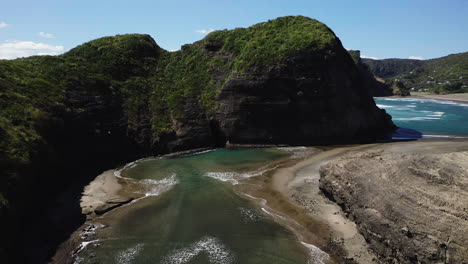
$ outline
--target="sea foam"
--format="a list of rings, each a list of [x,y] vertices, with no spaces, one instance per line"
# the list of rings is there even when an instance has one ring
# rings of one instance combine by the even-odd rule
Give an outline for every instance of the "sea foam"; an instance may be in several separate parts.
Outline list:
[[[277,166],[274,166],[270,167],[265,167],[258,169],[258,170],[245,173],[231,172],[207,172],[203,175],[220,181],[228,182],[230,182],[234,185],[239,184],[238,180],[259,176],[267,172],[276,168],[277,168]]]
[[[131,264],[134,259],[136,258],[143,248],[144,244],[142,243],[140,243],[133,247],[127,249],[120,252],[116,255],[116,263],[121,264]]]
[[[175,250],[167,256],[163,258],[162,264],[180,264],[187,263],[193,258],[203,252],[207,253],[209,262],[215,264],[227,264],[234,263],[235,259],[233,252],[229,249],[218,239],[214,237],[206,236],[184,248],[179,249]]]
[[[150,189],[146,191],[145,196],[157,196],[164,192],[168,191],[169,190],[174,186],[179,183],[179,181],[175,173],[170,176],[171,177],[164,178],[160,180],[152,179],[144,179],[139,181],[139,182],[144,184]]]
[[[310,258],[308,262],[308,264],[324,264],[324,263],[329,257],[330,256],[319,248],[311,244],[305,243],[306,242],[301,242],[302,246],[303,245],[309,250]]]

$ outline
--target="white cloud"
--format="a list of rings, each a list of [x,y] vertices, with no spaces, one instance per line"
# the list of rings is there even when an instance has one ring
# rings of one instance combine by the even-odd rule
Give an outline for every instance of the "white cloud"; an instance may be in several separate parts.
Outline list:
[[[47,38],[47,39],[54,38],[54,35],[50,33],[40,32],[38,34],[40,37]]]
[[[10,25],[4,22],[0,22],[0,28],[4,28],[8,26]]]
[[[362,55],[359,57],[367,59],[379,60],[379,58],[370,56]]]
[[[212,29],[201,29],[199,30],[194,31],[201,34],[208,34],[216,30]]]
[[[64,46],[58,46],[50,45],[42,43],[38,43],[30,41],[7,41],[0,44],[0,59],[13,59],[22,57],[26,57],[36,55],[56,55],[60,54],[64,52]]]
[[[409,59],[420,60],[424,60],[424,58],[419,56],[411,56],[407,58]]]

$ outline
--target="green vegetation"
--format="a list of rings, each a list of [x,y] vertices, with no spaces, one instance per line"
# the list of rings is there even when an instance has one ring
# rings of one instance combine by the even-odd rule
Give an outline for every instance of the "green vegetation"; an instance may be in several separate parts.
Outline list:
[[[363,62],[368,65],[371,71],[377,76],[385,78],[391,81],[395,81],[400,82],[413,91],[426,91],[443,94],[448,93],[463,93],[468,92],[468,52],[455,54],[436,59],[422,61],[416,60],[399,60],[395,59],[381,60],[375,60],[363,59]]]
[[[204,41],[216,40],[224,44],[221,50],[233,55],[235,58],[227,64],[228,68],[236,72],[244,73],[253,69],[262,70],[266,67],[281,67],[288,58],[304,51],[313,52],[321,52],[332,48],[336,43],[337,38],[331,30],[325,25],[315,20],[308,18],[299,16],[297,17],[283,17],[263,23],[258,24],[245,29],[241,28],[233,30],[228,30],[216,31],[208,35]]]
[[[160,49],[150,36],[137,34],[121,35],[101,38],[81,45],[60,56],[39,56],[9,61],[0,61],[0,206],[8,204],[8,191],[18,178],[18,167],[30,165],[40,149],[47,149],[48,143],[45,131],[53,129],[67,116],[92,111],[92,104],[101,104],[105,107],[107,101],[118,102],[123,108],[124,124],[129,132],[138,130],[143,118],[151,117],[152,139],[157,142],[162,135],[172,131],[172,120],[182,115],[183,107],[188,101],[198,103],[208,116],[217,109],[216,98],[225,82],[232,78],[259,78],[268,73],[282,70],[293,56],[312,52],[320,56],[326,56],[339,45],[339,41],[328,27],[318,21],[300,16],[283,17],[250,27],[212,32],[202,40],[182,47],[181,51],[169,52]]]
[[[19,168],[26,166],[31,163],[42,147],[48,144],[47,140],[44,136],[44,132],[57,124],[65,113],[82,111],[79,106],[73,106],[67,105],[66,93],[72,91],[78,91],[89,96],[115,96],[121,93],[118,87],[122,87],[125,79],[131,76],[148,76],[157,61],[157,54],[151,54],[148,47],[152,46],[153,51],[158,51],[156,44],[149,36],[141,35],[126,35],[100,39],[80,46],[61,56],[38,56],[10,61],[0,61],[0,166],[0,207],[7,204],[7,193],[11,185],[15,185],[18,179],[17,175]],[[131,113],[132,107],[131,102],[135,101],[132,95],[127,95],[127,111],[129,119],[133,117]]]

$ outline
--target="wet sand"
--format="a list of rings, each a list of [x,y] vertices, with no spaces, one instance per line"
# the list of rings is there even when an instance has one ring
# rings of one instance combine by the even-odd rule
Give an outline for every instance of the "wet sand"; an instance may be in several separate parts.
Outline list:
[[[362,151],[373,147],[376,145],[354,145],[356,146],[330,147],[325,149],[309,148],[310,152],[306,157],[285,161],[276,169],[264,175],[247,180],[235,188],[238,192],[246,194],[250,197],[255,197],[263,199],[263,205],[261,199],[255,199],[260,205],[278,216],[276,220],[294,232],[299,240],[316,246],[331,256],[326,263],[350,263],[354,260],[358,263],[378,263],[373,260],[377,258],[369,249],[364,239],[358,232],[354,223],[346,218],[339,207],[322,195],[319,189],[319,177],[318,170],[320,166],[351,151]]]
[[[306,158],[294,164],[280,168],[270,175],[271,179],[269,183],[274,194],[262,197],[272,203],[272,208],[296,220],[307,228],[301,232],[314,232],[315,234],[308,237],[308,242],[318,246],[329,253],[335,254],[338,263],[351,259],[358,263],[381,263],[370,249],[363,237],[358,231],[355,223],[348,219],[339,206],[325,197],[319,188],[319,181],[320,177],[319,170],[321,166],[339,158],[348,153],[372,150],[382,150],[388,152],[411,154],[419,152],[439,154],[466,149],[466,140],[420,140],[420,141],[362,145],[332,148]],[[306,224],[314,220],[321,230],[317,231]],[[290,202],[289,208],[298,207],[293,213],[283,205]],[[275,201],[284,199],[278,203],[284,206],[275,205]],[[301,210],[306,210],[305,216]]]

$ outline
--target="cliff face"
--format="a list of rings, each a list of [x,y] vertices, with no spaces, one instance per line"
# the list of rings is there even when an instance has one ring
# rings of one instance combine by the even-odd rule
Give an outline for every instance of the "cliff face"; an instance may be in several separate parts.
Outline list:
[[[54,201],[57,186],[72,196],[80,192],[84,182],[102,170],[139,157],[202,147],[221,147],[228,143],[267,143],[320,144],[371,141],[394,128],[390,118],[384,111],[377,108],[357,68],[332,31],[318,21],[303,17],[283,17],[247,28],[213,32],[201,41],[185,46],[179,52],[168,52],[160,48],[150,36],[133,34],[102,38],[81,45],[61,56],[54,57],[46,56],[0,62],[0,134],[2,138],[0,145],[0,208],[11,208],[5,212],[15,224],[22,225],[16,220],[40,214],[41,208],[32,208],[28,201],[35,196]],[[45,219],[44,224],[51,225],[50,236],[54,229],[51,221]],[[25,238],[29,236],[33,230],[24,231]],[[50,242],[51,248],[62,238]],[[40,241],[32,241],[31,245],[44,244]],[[39,248],[42,253],[48,250]]]
[[[392,86],[383,80],[377,80],[378,76],[377,78],[371,70],[370,66],[362,61],[366,61],[360,57],[360,50],[348,50],[348,52],[353,59],[359,71],[364,82],[364,86],[370,93],[373,97],[390,96],[395,95],[395,92]]]
[[[284,17],[248,28],[213,32],[204,39],[191,45],[184,46],[180,52],[173,55],[179,63],[171,63],[163,69],[195,75],[193,79],[204,79],[203,85],[198,86],[196,81],[189,91],[181,89],[181,94],[192,94],[188,104],[175,104],[184,106],[182,113],[204,111],[204,115],[188,118],[183,113],[181,120],[176,115],[175,142],[181,142],[189,134],[196,138],[211,139],[211,144],[246,143],[327,144],[331,143],[372,140],[377,136],[393,128],[390,117],[376,107],[362,74],[331,30],[319,22],[305,17]],[[170,80],[163,78],[161,86],[168,82],[177,87],[184,87],[183,75],[176,75]],[[187,120],[192,123],[201,118],[207,121],[197,122],[197,130],[187,134]],[[190,110],[196,103],[193,98],[197,98],[200,109]],[[177,112],[177,107],[173,107],[172,112]]]

